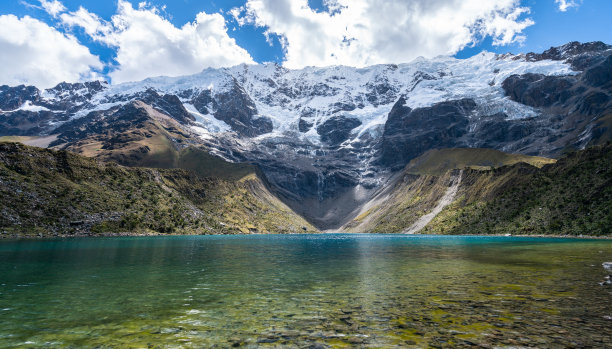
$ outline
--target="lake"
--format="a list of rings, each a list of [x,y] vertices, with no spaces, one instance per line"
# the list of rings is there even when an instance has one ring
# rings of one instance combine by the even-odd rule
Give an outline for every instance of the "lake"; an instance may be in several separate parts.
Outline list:
[[[271,235],[84,238],[0,242],[0,347],[143,347],[298,347],[302,348],[353,347],[469,347],[478,344],[493,347],[537,346],[551,348],[612,346],[612,286],[600,286],[606,275],[601,262],[612,261],[612,241],[521,237],[475,237],[321,234],[317,235]]]

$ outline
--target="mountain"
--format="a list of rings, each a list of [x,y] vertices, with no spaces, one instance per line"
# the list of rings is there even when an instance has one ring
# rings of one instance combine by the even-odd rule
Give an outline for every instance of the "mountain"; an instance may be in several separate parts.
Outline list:
[[[30,86],[0,87],[0,136],[20,137],[26,143],[67,150],[129,166],[172,168],[189,166],[182,154],[187,149],[197,149],[230,162],[250,164],[258,168],[273,194],[319,229],[339,229],[352,220],[355,214],[375,198],[411,161],[432,149],[449,148],[486,148],[532,156],[557,157],[569,151],[604,143],[612,137],[612,46],[600,42],[584,43],[574,42],[539,53],[497,55],[485,52],[465,60],[443,57],[416,60],[410,63],[356,68],[341,66],[292,70],[273,64],[205,70],[192,76],[151,78],[141,81],[110,86],[102,82],[66,84],[42,91]]]
[[[225,164],[226,178],[203,176],[194,171],[179,169],[156,169],[123,167],[111,162],[104,162],[74,154],[70,152],[49,150],[12,143],[0,143],[0,237],[29,236],[58,236],[130,233],[143,234],[169,234],[296,233],[316,232],[317,230],[272,195],[253,167],[248,169],[241,165]],[[206,156],[199,155],[201,166]]]

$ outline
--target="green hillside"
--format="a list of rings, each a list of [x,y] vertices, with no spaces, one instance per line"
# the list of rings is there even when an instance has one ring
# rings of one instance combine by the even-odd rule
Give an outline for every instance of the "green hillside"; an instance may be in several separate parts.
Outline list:
[[[192,171],[206,177],[214,177],[232,180],[237,180],[249,175],[257,172],[257,168],[253,165],[242,163],[230,163],[201,149],[190,147],[184,149],[179,152],[176,167]]]
[[[401,174],[351,221],[341,230],[348,232],[403,233],[422,216],[432,211],[447,191],[452,181],[459,173],[458,169],[463,169],[459,189],[450,205],[445,207],[419,234],[501,234],[610,235],[612,231],[612,145],[608,144],[570,153],[556,162],[549,159],[504,153],[487,149],[453,149],[433,150],[412,161]]]
[[[507,165],[512,165],[521,162],[527,163],[537,167],[541,167],[556,161],[548,158],[518,154],[511,154],[492,149],[480,148],[452,148],[450,149],[434,149],[411,161],[406,167],[406,173],[419,174],[441,175],[452,169],[461,169],[465,168],[480,169],[488,169],[495,168]]]
[[[85,157],[64,151],[57,151],[26,146],[14,143],[0,143],[0,235],[5,237],[38,235],[43,236],[82,234],[134,233],[139,234],[284,233],[315,232],[314,228],[271,194],[265,185],[254,172],[246,173],[243,165],[236,165],[226,178],[207,177],[182,169],[160,169],[130,168]],[[225,164],[229,170],[233,164]]]
[[[599,236],[612,234],[612,144],[607,144],[567,154],[556,163],[539,169],[523,164],[519,164],[489,171],[467,171],[457,200],[435,218],[422,233],[447,234],[523,234],[590,235]]]

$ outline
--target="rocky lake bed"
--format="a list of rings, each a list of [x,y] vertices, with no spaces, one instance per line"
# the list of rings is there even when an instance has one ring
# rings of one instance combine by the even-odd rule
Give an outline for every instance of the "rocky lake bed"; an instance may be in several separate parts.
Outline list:
[[[4,241],[0,243],[1,311],[4,320],[0,326],[0,347],[78,347],[83,345],[101,347],[286,347],[309,348],[374,347],[541,347],[556,348],[583,347],[606,348],[612,343],[611,285],[605,282],[612,250],[611,240],[521,237],[425,236],[353,234],[305,234],[297,235],[183,236],[115,237]]]

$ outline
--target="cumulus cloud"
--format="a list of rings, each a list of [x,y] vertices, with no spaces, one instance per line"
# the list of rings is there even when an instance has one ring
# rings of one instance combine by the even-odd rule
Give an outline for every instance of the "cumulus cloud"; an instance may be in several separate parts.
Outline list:
[[[364,66],[372,64],[406,62],[420,56],[428,57],[453,54],[467,46],[474,44],[486,37],[492,37],[494,45],[507,45],[525,40],[522,30],[535,23],[530,19],[524,17],[530,9],[520,6],[519,0],[356,0],[325,0],[327,11],[316,11],[309,7],[307,0],[248,0],[238,16],[235,9],[232,14],[240,19],[239,23],[249,23],[265,28],[268,34],[274,33],[280,36],[285,53],[284,65],[290,68],[309,66],[345,65]]]
[[[112,26],[103,20],[98,16],[90,12],[81,6],[76,12],[63,13],[58,17],[61,19],[62,23],[70,27],[81,27],[85,32],[87,34],[94,39],[100,41],[106,41],[106,36],[112,32]]]
[[[246,0],[246,5],[227,12],[241,25],[255,25],[265,28],[266,38],[277,37],[285,50],[284,65],[290,68],[298,68],[310,65],[320,66],[341,65],[364,66],[373,64],[406,62],[420,56],[450,55],[487,37],[491,37],[494,45],[506,45],[524,40],[523,30],[534,23],[527,17],[529,9],[520,5],[519,0],[323,0],[325,11],[316,11],[308,5],[308,0]],[[117,50],[108,75],[114,83],[139,80],[158,75],[176,76],[196,73],[208,67],[216,68],[254,62],[250,54],[229,37],[224,17],[219,13],[209,14],[201,12],[190,22],[178,27],[172,24],[163,13],[164,9],[143,1],[135,8],[128,0],[117,0],[117,13],[108,21],[82,7],[70,12],[59,0],[38,0],[40,8],[56,19],[57,29],[29,17],[1,16],[6,23],[0,35],[0,47],[5,52],[0,58],[3,82],[26,82],[47,85],[64,80],[73,81],[97,76],[93,72],[104,67],[73,35],[63,33],[78,27],[95,41]],[[561,10],[578,5],[580,0],[555,0]]]
[[[573,7],[579,7],[581,2],[581,0],[555,0],[555,3],[558,4],[559,8],[560,11],[565,12],[570,8]]]
[[[208,14],[200,11],[194,21],[177,28],[160,14],[158,9],[143,2],[136,9],[127,1],[119,0],[117,12],[108,23],[82,7],[76,12],[63,13],[60,17],[64,25],[80,27],[95,40],[118,49],[115,61],[119,64],[109,75],[114,83],[139,80],[152,76],[165,75],[173,76],[197,73],[208,67],[223,67],[236,65],[242,63],[255,63],[248,52],[236,44],[235,40],[228,36],[225,21],[221,14]]]
[[[1,15],[0,20],[0,72],[0,83],[12,85],[23,84],[30,84],[42,88],[51,87],[62,81],[74,82],[82,80],[93,80],[99,78],[94,70],[103,68],[102,64],[97,57],[91,54],[88,48],[82,45],[72,36],[64,34],[36,19],[27,16],[20,18],[13,15]]]

